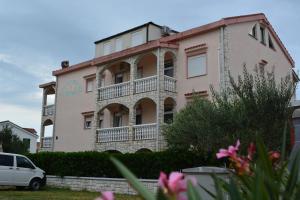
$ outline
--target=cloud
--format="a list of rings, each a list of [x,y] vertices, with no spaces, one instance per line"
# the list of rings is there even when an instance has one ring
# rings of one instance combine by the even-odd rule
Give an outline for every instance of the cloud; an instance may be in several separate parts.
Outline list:
[[[39,126],[41,118],[41,111],[38,109],[30,109],[26,107],[22,106],[19,106],[11,104],[0,102],[0,111],[1,109],[0,116],[0,121],[10,120],[11,121],[22,127],[33,128],[38,132],[40,131],[40,126]]]

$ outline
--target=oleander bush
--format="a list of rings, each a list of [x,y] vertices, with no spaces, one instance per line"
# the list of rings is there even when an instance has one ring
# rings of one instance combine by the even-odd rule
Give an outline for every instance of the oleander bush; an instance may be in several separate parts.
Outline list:
[[[97,152],[74,152],[70,153],[58,152],[42,152],[40,153],[27,155],[37,166],[46,171],[48,175],[70,176],[101,177],[119,178],[122,177],[121,175],[109,159],[112,154]],[[164,152],[142,153],[114,154],[112,155],[126,165],[131,171],[135,173],[138,178],[148,178],[146,179],[158,178],[160,171],[170,172],[173,171],[178,171],[185,168],[203,166],[217,166],[222,164],[215,158],[215,154],[206,153],[204,154],[187,151],[162,151]]]

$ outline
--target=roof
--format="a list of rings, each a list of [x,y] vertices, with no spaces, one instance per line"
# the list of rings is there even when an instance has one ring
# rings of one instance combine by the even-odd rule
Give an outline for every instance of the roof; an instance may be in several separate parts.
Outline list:
[[[0,124],[6,124],[8,123],[12,125],[20,130],[24,131],[25,132],[30,135],[34,136],[34,137],[38,138],[38,135],[36,133],[38,133],[34,130],[36,129],[29,128],[27,129],[31,129],[31,131],[27,130],[26,129],[28,128],[23,128],[16,124],[8,120],[4,121],[1,121]],[[32,130],[36,132],[34,134],[32,131],[31,133]]]
[[[177,41],[192,37],[201,34],[218,29],[218,28],[234,24],[253,21],[258,21],[265,22],[266,26],[269,30],[271,34],[276,41],[279,45],[284,54],[292,66],[294,67],[295,65],[294,61],[287,50],[275,31],[263,13],[259,13],[255,14],[245,15],[223,18],[218,21],[214,22],[201,26],[185,31],[181,32],[165,37],[134,47],[126,49],[122,51],[113,53],[108,55],[92,59],[66,68],[53,71],[53,75],[56,76],[71,72],[75,70],[81,69],[87,67],[108,62],[125,57],[140,53],[144,51],[160,47],[167,47],[178,48]]]
[[[39,88],[45,88],[49,86],[55,86],[56,84],[56,82],[54,81],[53,81],[39,85]]]
[[[144,27],[146,27],[150,25],[156,26],[157,27],[162,28],[162,26],[161,26],[150,21],[150,22],[143,24],[139,26],[137,26],[128,30],[115,34],[105,38],[99,40],[94,42],[96,44],[98,44],[99,43],[113,38],[127,33],[140,29]],[[176,32],[178,31],[172,30],[173,32],[178,33]]]
[[[22,128],[25,130],[32,133],[33,134],[37,135],[37,133],[35,129],[33,128]]]

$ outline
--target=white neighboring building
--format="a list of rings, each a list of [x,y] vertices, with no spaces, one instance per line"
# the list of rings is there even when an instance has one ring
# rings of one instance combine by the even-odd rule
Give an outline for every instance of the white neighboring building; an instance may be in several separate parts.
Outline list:
[[[7,127],[11,128],[13,135],[17,135],[23,142],[26,141],[29,143],[29,152],[32,153],[36,153],[37,151],[37,143],[38,135],[35,133],[37,133],[34,129],[30,128],[23,128],[7,120],[8,121],[4,121],[0,122],[0,132],[5,126],[9,126]]]

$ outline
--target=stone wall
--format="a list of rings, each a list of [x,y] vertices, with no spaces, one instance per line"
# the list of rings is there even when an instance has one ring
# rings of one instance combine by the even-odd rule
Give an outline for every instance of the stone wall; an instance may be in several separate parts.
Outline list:
[[[60,188],[68,188],[72,190],[82,190],[102,192],[103,191],[113,191],[114,193],[123,194],[136,194],[136,192],[131,188],[126,180],[127,179],[117,178],[108,178],[86,177],[81,177],[67,176],[63,177],[48,175],[47,178],[47,184],[48,186],[52,186]],[[140,179],[140,180],[145,186],[150,191],[151,191],[155,192],[157,188],[157,180],[147,179]]]

